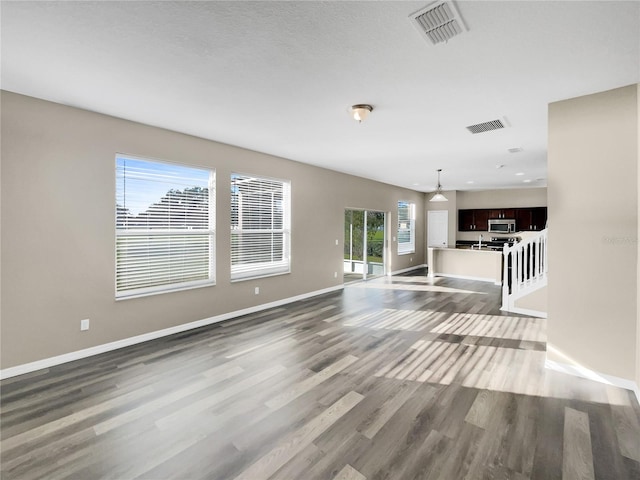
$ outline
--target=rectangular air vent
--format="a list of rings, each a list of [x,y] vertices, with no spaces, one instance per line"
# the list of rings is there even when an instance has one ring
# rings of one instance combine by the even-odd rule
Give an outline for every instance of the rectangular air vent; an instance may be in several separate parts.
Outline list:
[[[494,120],[473,125],[465,127],[473,134],[476,134],[494,130],[501,129],[505,128],[505,126],[501,120],[497,119],[498,120]]]
[[[452,38],[467,30],[453,2],[449,0],[435,2],[410,15],[410,19],[421,35],[427,39],[434,45],[440,43],[447,42]]]

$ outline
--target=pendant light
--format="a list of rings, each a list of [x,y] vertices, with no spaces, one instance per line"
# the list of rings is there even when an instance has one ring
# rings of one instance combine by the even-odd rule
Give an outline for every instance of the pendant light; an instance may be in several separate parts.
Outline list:
[[[431,199],[429,200],[432,202],[444,202],[449,200],[442,194],[442,188],[440,182],[440,173],[443,169],[439,169],[437,170],[438,174],[438,178],[437,189],[435,193]]]

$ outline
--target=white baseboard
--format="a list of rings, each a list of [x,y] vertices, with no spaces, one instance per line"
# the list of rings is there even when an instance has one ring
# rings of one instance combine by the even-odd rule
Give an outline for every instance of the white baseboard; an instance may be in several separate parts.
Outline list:
[[[496,282],[495,278],[481,277],[466,276],[462,275],[448,274],[435,272],[433,275],[430,274],[430,276],[435,276],[446,277],[460,279],[478,281],[484,282],[488,282],[492,283],[496,285],[501,285],[501,282]]]
[[[327,288],[244,309],[231,312],[180,325],[135,336],[101,345],[56,356],[0,370],[0,379],[5,379],[28,373],[103,353],[152,340],[234,318],[291,303],[301,300],[343,289],[345,285],[339,285]]]
[[[521,308],[517,307],[509,308],[503,308],[499,309],[502,311],[511,312],[519,314],[531,316],[541,318],[547,318],[547,312],[545,312],[529,309]]]
[[[545,368],[572,375],[600,382],[606,384],[633,391],[640,404],[640,390],[637,384],[630,380],[597,372],[594,371],[580,365],[571,365],[546,359],[545,364]]]
[[[426,264],[420,264],[422,265],[418,265],[394,271],[389,273],[389,276],[397,275],[419,269],[423,268],[427,268],[429,266]]]

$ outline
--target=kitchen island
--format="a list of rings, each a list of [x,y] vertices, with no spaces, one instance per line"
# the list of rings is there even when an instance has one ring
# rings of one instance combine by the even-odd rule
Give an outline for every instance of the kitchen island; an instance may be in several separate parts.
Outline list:
[[[428,269],[430,277],[441,276],[491,282],[501,286],[502,280],[502,252],[488,249],[453,248],[443,247],[428,247]]]

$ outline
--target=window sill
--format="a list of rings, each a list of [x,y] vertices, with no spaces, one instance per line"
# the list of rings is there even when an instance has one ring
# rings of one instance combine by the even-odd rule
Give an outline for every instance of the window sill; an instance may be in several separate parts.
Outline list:
[[[215,286],[216,284],[215,280],[213,281],[207,281],[206,283],[202,283],[173,288],[159,290],[146,292],[134,293],[127,295],[125,294],[115,297],[116,302],[132,299],[172,293],[184,291]]]

